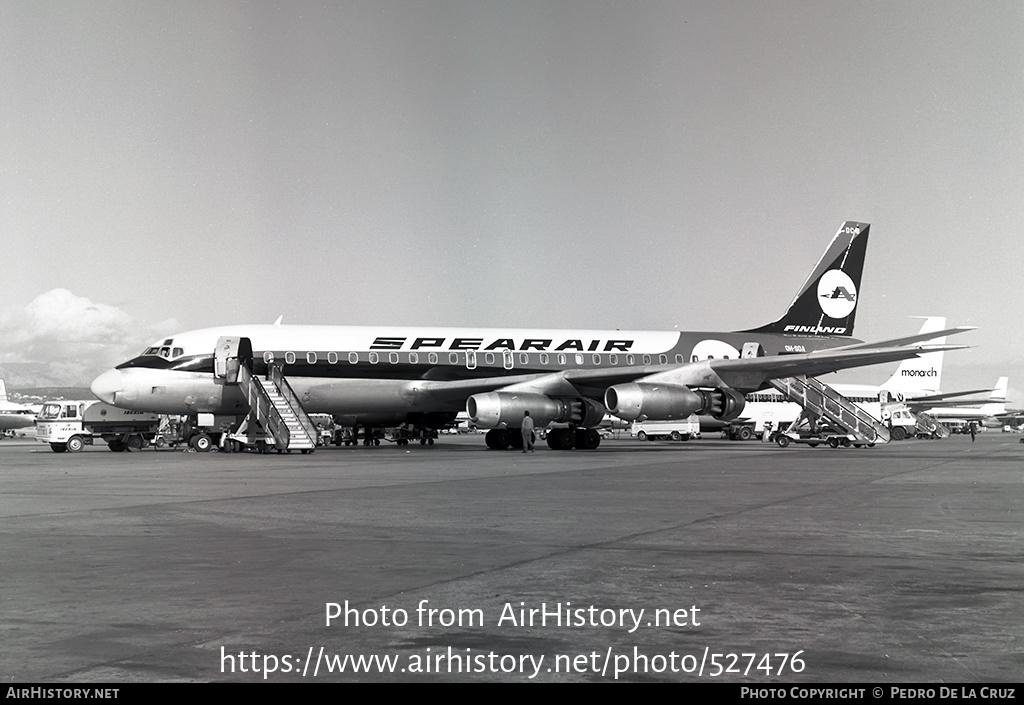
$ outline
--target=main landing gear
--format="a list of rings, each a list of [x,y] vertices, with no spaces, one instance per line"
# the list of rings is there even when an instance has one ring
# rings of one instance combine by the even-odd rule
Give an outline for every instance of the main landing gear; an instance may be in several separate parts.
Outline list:
[[[548,447],[554,450],[568,450],[573,448],[590,450],[595,449],[600,445],[601,436],[597,429],[569,428],[556,428],[548,430],[546,440]],[[519,429],[492,429],[484,436],[488,448],[497,450],[522,449],[522,436]]]

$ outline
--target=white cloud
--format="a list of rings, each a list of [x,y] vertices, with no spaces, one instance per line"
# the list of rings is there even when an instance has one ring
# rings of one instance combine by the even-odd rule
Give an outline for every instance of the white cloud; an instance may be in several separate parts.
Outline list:
[[[161,321],[158,333],[153,331],[116,306],[93,302],[66,289],[56,288],[41,294],[23,307],[9,306],[0,311],[0,364],[27,363],[48,365],[53,375],[70,383],[88,383],[96,374],[137,354],[155,338],[173,328],[174,321]]]

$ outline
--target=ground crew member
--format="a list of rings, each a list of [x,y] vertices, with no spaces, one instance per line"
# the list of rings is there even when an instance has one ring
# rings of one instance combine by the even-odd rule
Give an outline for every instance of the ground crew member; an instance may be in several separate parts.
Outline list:
[[[534,452],[534,431],[535,425],[529,411],[524,411],[524,416],[521,428],[523,452]]]

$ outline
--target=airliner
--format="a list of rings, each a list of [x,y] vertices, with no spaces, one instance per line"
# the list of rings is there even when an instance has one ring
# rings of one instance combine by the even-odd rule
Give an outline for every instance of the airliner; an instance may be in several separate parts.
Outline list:
[[[1008,377],[1004,376],[998,378],[987,399],[970,400],[966,399],[952,400],[946,399],[945,395],[909,400],[907,404],[916,409],[924,409],[927,414],[943,422],[959,422],[980,421],[985,425],[995,427],[1001,425],[993,419],[1006,413],[1006,397],[1008,389]]]
[[[245,417],[250,407],[240,390],[215,376],[215,349],[224,338],[244,339],[245,361],[255,375],[268,375],[278,365],[307,412],[330,413],[339,424],[367,428],[405,424],[428,430],[448,426],[463,409],[477,426],[491,429],[486,438],[488,447],[499,449],[513,445],[525,411],[529,411],[538,428],[554,423],[547,442],[552,449],[597,448],[601,438],[597,428],[607,412],[626,420],[675,419],[698,413],[728,420],[741,414],[745,393],[763,388],[770,377],[817,375],[841,369],[901,360],[939,349],[960,347],[911,345],[937,336],[933,333],[868,344],[852,338],[869,227],[868,223],[844,222],[782,317],[759,328],[733,332],[669,332],[626,330],[570,330],[301,325],[235,325],[182,332],[157,341],[138,356],[100,375],[90,387],[98,399],[123,408],[169,414],[207,413]]]
[[[32,407],[15,403],[9,401],[4,380],[0,380],[0,434],[19,429],[34,426],[37,412]]]

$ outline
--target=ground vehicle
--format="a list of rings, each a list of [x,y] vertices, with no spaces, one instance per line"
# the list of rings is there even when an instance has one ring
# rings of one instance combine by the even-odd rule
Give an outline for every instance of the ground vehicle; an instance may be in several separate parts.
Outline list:
[[[390,428],[385,431],[384,440],[395,443],[398,445],[408,445],[412,442],[418,441],[420,445],[433,445],[438,436],[438,431],[431,429],[418,429],[410,424],[404,424],[398,427]]]
[[[827,445],[831,448],[848,447],[852,446],[859,447],[865,444],[857,442],[853,435],[831,431],[811,432],[805,430],[801,431],[774,432],[771,437],[779,447],[784,448],[793,443],[804,443],[813,448],[819,445]],[[871,447],[875,444],[866,444]]]
[[[701,437],[699,417],[695,414],[683,420],[675,421],[656,421],[634,422],[630,427],[630,435],[635,436],[640,440],[656,440],[663,439],[667,440],[684,441]]]
[[[903,403],[883,405],[881,415],[887,426],[889,426],[892,441],[900,441],[917,434],[917,420],[912,412]]]
[[[310,414],[310,420],[316,425],[318,437],[316,444],[318,447],[328,445],[334,441],[336,431],[336,427],[332,417],[328,414]]]
[[[54,452],[78,452],[86,445],[93,445],[95,439],[100,438],[115,452],[140,450],[153,442],[159,432],[161,417],[157,414],[123,409],[96,400],[47,402],[37,417],[36,426],[36,438],[41,442],[48,443]]]

